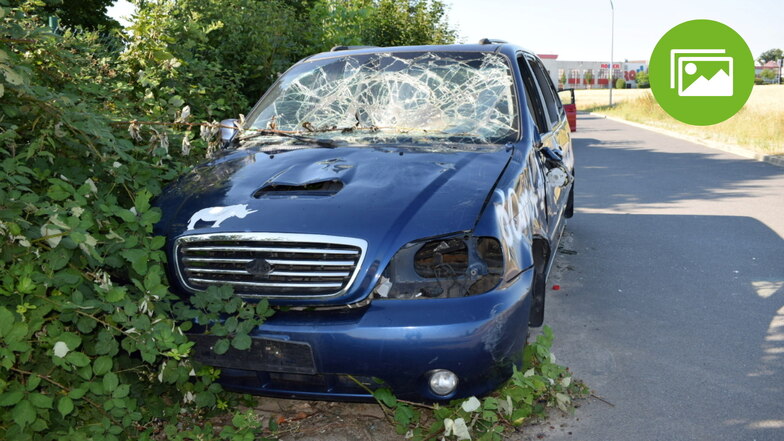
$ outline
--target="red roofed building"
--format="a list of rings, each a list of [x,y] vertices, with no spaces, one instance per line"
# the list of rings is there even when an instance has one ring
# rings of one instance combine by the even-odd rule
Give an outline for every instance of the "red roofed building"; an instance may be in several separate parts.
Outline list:
[[[764,64],[755,66],[755,77],[761,78],[761,73],[765,70],[770,70],[774,72],[775,76],[772,80],[764,80],[769,83],[775,83],[779,82],[779,77],[781,72],[780,67],[777,61],[771,60]]]

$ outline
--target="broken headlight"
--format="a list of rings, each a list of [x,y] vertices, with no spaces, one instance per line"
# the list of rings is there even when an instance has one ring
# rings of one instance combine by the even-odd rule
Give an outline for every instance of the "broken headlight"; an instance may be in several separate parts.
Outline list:
[[[398,252],[386,267],[379,282],[373,292],[373,299],[405,299],[462,297],[487,292],[496,287],[501,281],[503,272],[503,255],[500,242],[493,237],[476,237],[465,235],[427,241],[409,243]]]

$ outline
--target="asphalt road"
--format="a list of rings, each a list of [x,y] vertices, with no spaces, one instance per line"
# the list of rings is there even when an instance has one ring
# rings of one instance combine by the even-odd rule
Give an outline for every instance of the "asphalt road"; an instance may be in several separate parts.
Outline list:
[[[550,284],[560,284],[561,290],[548,292],[545,323],[553,328],[556,339],[553,350],[560,362],[568,366],[610,405],[593,397],[584,401],[574,415],[553,420],[525,435],[534,439],[595,441],[599,440],[784,440],[784,168],[749,160],[681,140],[601,118],[581,117],[573,140],[577,164],[576,215],[568,224],[559,268]]]

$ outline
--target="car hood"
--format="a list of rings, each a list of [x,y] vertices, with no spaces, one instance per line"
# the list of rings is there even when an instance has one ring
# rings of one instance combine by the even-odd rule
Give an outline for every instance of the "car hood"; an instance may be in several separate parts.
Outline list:
[[[473,229],[490,193],[509,160],[512,148],[503,146],[475,146],[472,150],[366,147],[312,148],[269,154],[252,148],[227,152],[221,158],[196,168],[167,189],[156,203],[164,212],[156,230],[172,239],[184,234],[235,232],[312,233],[364,239],[369,244],[364,265],[383,264],[403,245],[417,239]],[[232,213],[219,223],[199,221],[194,223],[194,216],[217,207],[229,207]]]

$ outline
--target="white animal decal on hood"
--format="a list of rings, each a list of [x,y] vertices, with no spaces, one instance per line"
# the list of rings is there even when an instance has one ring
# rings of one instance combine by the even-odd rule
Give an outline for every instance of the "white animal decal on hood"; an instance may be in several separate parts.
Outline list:
[[[247,210],[247,204],[239,204],[230,206],[205,208],[194,213],[190,219],[187,230],[193,230],[196,224],[200,221],[213,222],[212,228],[218,228],[222,222],[230,218],[235,217],[242,219],[246,217],[247,215],[258,211],[258,210]]]

